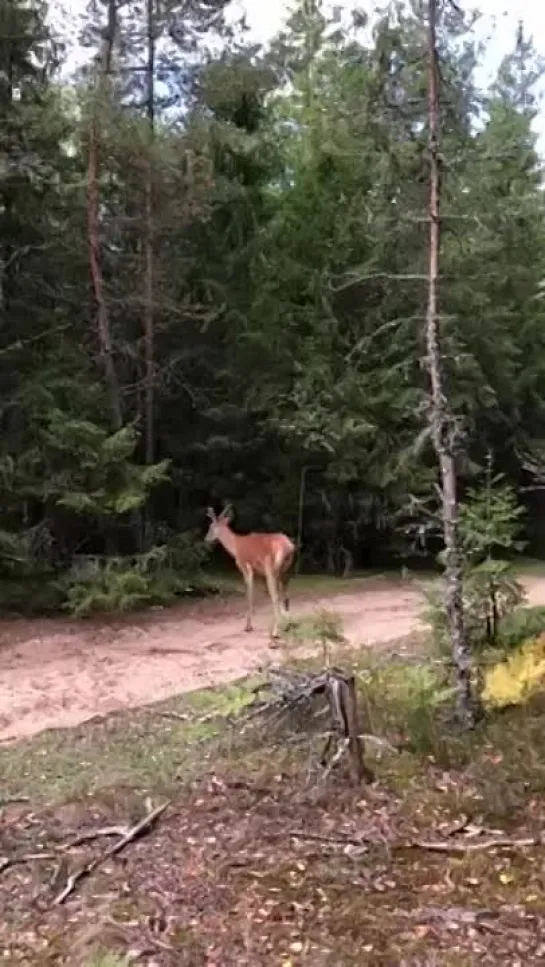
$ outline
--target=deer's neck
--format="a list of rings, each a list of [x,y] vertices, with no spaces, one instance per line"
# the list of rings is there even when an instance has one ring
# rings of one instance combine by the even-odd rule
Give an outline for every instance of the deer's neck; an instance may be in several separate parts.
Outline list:
[[[237,542],[237,536],[228,525],[225,525],[218,534],[218,541],[233,558],[236,558]]]

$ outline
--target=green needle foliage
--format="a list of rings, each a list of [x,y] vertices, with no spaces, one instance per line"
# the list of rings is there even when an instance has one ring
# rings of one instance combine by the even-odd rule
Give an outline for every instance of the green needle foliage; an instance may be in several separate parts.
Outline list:
[[[297,4],[280,32],[263,49],[251,44],[242,29],[223,20],[224,4],[169,1],[154,10],[155,59],[150,85],[146,13],[138,3],[109,0],[116,17],[108,79],[97,94],[95,55],[102,50],[108,4],[90,4],[83,27],[85,67],[69,73],[70,45],[56,31],[53,3],[0,0],[0,491],[3,513],[0,546],[0,607],[38,600],[20,589],[33,578],[52,607],[83,608],[69,578],[80,556],[110,559],[96,572],[97,594],[128,571],[139,588],[142,556],[181,533],[187,553],[182,570],[192,569],[205,506],[233,501],[241,529],[297,531],[302,521],[302,567],[339,571],[348,565],[374,566],[411,555],[411,541],[397,526],[410,494],[425,502],[434,492],[436,469],[425,427],[427,383],[422,363],[427,234],[426,78],[420,14],[410,9],[374,14],[371,40],[360,15],[335,20],[319,2]],[[520,454],[539,462],[545,433],[545,275],[545,195],[533,127],[543,63],[521,32],[488,91],[480,93],[474,77],[481,53],[466,26],[453,11],[441,23],[443,194],[442,281],[443,345],[453,409],[463,423],[462,487],[471,485],[490,448],[509,488],[526,485]],[[88,173],[94,133],[97,164],[98,222],[96,237],[104,309],[123,425],[113,426],[96,292],[90,275]],[[482,576],[478,580],[505,583],[505,575]],[[141,602],[138,588],[119,600]],[[153,461],[144,439],[151,432]]]

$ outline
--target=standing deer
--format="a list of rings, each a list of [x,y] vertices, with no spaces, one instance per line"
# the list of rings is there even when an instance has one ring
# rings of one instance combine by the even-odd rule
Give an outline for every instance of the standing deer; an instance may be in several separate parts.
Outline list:
[[[252,533],[243,536],[235,533],[231,528],[232,510],[229,504],[217,517],[212,508],[208,508],[207,515],[211,523],[204,541],[211,543],[218,541],[233,558],[245,582],[247,597],[247,614],[245,632],[251,632],[253,627],[253,593],[255,576],[264,577],[273,607],[274,621],[271,636],[274,640],[279,637],[279,624],[281,615],[289,610],[288,584],[289,578],[288,572],[292,565],[295,555],[295,545],[284,533]]]

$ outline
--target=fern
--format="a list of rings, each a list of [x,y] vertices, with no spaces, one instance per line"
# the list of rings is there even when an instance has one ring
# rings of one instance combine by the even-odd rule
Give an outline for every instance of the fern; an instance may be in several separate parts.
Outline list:
[[[483,702],[491,707],[500,708],[524,703],[533,695],[545,688],[545,636],[541,634],[538,638],[529,640],[508,658],[485,671],[482,695]]]
[[[130,557],[112,557],[105,560],[95,556],[78,558],[63,583],[64,608],[78,618],[101,612],[109,613],[134,610],[155,604],[164,605],[171,603],[178,597],[210,589],[199,572],[198,563],[203,553],[202,547],[195,549],[185,534],[187,541],[187,547],[192,549],[192,557],[180,558],[178,546],[174,550],[167,544],[153,546],[148,552]],[[176,561],[185,563],[185,569],[176,569],[172,566]]]

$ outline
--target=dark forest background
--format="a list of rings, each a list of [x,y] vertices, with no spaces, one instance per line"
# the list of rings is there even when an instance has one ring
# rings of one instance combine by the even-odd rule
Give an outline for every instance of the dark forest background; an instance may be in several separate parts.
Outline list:
[[[0,608],[82,611],[167,600],[194,589],[204,557],[205,508],[233,502],[237,530],[284,530],[301,541],[301,568],[331,572],[432,560],[441,547],[435,510],[437,473],[427,426],[427,377],[423,363],[427,264],[427,156],[425,35],[418,7],[392,5],[375,18],[371,41],[361,9],[342,22],[326,16],[318,0],[302,3],[266,49],[250,45],[244,25],[225,21],[229,6],[217,0],[96,0],[89,6],[80,37],[89,54],[87,66],[67,81],[60,73],[68,52],[49,27],[48,5],[34,0],[0,0]],[[449,396],[459,422],[458,468],[462,494],[492,470],[513,486],[526,510],[524,536],[531,554],[544,554],[545,370],[545,202],[542,165],[533,131],[544,64],[521,26],[490,90],[478,90],[474,75],[482,55],[467,21],[454,6],[442,19],[440,36],[443,212],[441,308]]]

